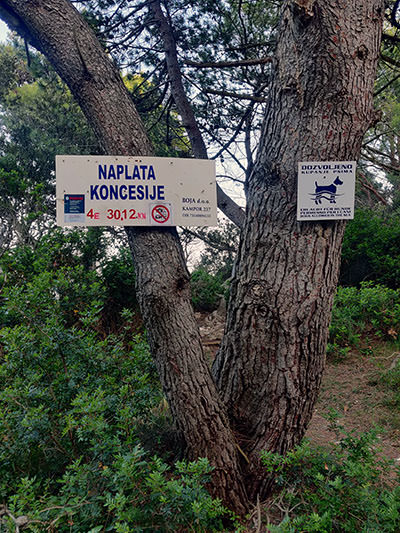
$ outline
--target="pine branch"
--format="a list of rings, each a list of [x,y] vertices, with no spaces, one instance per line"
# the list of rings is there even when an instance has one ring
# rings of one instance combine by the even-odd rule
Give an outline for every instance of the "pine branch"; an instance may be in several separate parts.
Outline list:
[[[265,103],[266,99],[263,97],[250,94],[240,93],[236,93],[228,91],[211,89],[207,89],[203,91],[208,94],[212,94],[216,95],[225,96],[238,99],[249,100],[256,102]]]
[[[382,34],[382,38],[385,42],[386,41],[393,43],[400,43],[400,37],[397,37],[397,36],[384,33]]]
[[[261,65],[273,62],[273,57],[263,57],[265,58],[252,59],[238,60],[232,61],[210,62],[198,62],[190,60],[185,60],[184,64],[191,67],[200,68],[226,68],[246,66]]]
[[[375,97],[377,96],[386,90],[391,85],[397,80],[400,78],[400,73],[399,73],[386,83],[386,84],[376,91],[375,91],[373,96]]]
[[[395,60],[389,56],[385,55],[386,54],[381,54],[381,58],[387,63],[391,65],[396,67],[400,67],[400,62]]]
[[[177,50],[173,30],[162,10],[159,0],[153,0],[150,5],[151,12],[158,27],[164,45],[165,53],[165,57],[171,88],[172,95],[191,143],[193,154],[197,157],[203,159],[208,159],[207,150],[204,141],[191,105],[185,92],[182,80],[182,76],[177,57]],[[223,190],[217,183],[217,200],[218,206],[230,220],[240,227],[242,227],[244,222],[244,212]]]
[[[363,174],[359,172],[357,176],[360,183],[366,190],[371,192],[376,196],[378,200],[384,204],[387,207],[388,203],[386,199],[370,184],[364,174]]]

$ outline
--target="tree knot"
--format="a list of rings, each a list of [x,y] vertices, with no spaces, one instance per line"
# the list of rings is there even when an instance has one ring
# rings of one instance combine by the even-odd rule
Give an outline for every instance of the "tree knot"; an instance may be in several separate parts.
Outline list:
[[[314,14],[314,9],[313,11],[314,5],[316,0],[293,0],[294,4],[299,7],[303,10],[305,15],[312,17]]]
[[[369,53],[369,51],[367,47],[363,44],[357,48],[355,55],[358,59],[363,60],[364,60],[368,57]]]

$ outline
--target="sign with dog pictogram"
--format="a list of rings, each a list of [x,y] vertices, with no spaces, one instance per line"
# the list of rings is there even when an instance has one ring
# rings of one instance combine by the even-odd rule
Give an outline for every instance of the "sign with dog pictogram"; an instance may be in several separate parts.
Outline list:
[[[298,165],[298,187],[297,220],[302,221],[352,219],[354,215],[355,179],[356,165],[356,161],[333,161],[331,162],[300,162]]]

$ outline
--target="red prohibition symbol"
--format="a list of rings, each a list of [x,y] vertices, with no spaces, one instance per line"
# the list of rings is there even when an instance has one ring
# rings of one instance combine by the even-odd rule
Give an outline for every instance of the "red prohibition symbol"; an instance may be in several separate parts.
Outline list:
[[[157,205],[152,209],[151,213],[152,219],[156,222],[162,224],[168,221],[170,217],[170,212],[168,208],[164,205]]]

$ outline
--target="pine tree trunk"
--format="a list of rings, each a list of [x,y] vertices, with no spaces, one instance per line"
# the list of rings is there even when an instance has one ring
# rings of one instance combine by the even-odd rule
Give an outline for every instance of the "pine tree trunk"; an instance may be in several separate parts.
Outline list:
[[[342,222],[296,223],[296,173],[298,160],[357,160],[363,135],[372,118],[372,93],[383,14],[383,0],[288,0],[284,2],[273,77],[257,161],[248,183],[248,205],[230,301],[225,337],[214,367],[218,394],[204,357],[189,298],[189,277],[175,230],[129,230],[128,234],[137,273],[139,300],[163,386],[177,424],[193,457],[207,456],[215,467],[212,491],[239,513],[245,510],[247,502],[237,457],[236,434],[248,458],[248,490],[253,496],[264,491],[264,473],[259,466],[259,452],[263,449],[284,452],[300,440],[311,417],[322,374],[330,311],[337,280],[340,249],[344,226]],[[130,98],[124,88],[118,73],[85,23],[67,0],[4,0],[0,7],[0,16],[13,17],[47,56],[71,89],[103,144],[106,153],[148,155],[152,149]]]
[[[344,223],[340,221],[296,222],[297,163],[301,161],[358,160],[363,135],[373,119],[372,95],[379,49],[384,3],[380,0],[345,1],[341,0],[285,1],[280,25],[274,72],[256,164],[248,183],[246,223],[242,235],[231,294],[224,338],[213,369],[220,393],[227,407],[232,425],[250,461],[250,493],[253,498],[263,491],[264,472],[259,467],[259,453],[264,449],[282,453],[299,443],[311,418],[322,376],[332,303],[337,282]]]
[[[126,227],[135,267],[138,299],[149,338],[151,351],[157,365],[162,385],[176,424],[190,458],[207,457],[214,468],[212,493],[240,514],[247,510],[247,499],[241,478],[237,457],[237,447],[203,351],[190,299],[189,275],[178,236],[175,228],[158,229]],[[93,128],[106,154],[115,155],[152,155],[153,149],[131,99],[115,67],[84,20],[67,0],[7,0],[2,3],[19,27],[33,37],[35,45],[44,53],[70,88]]]

